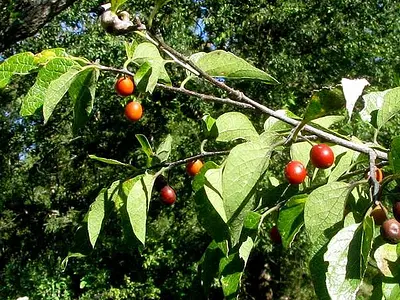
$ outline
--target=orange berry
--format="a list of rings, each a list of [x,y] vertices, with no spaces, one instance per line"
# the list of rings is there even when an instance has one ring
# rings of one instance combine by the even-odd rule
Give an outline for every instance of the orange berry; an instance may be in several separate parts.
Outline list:
[[[200,170],[203,166],[203,163],[200,159],[189,162],[186,166],[186,170],[188,174],[188,175],[193,176],[197,175],[200,171]]]
[[[125,107],[125,116],[130,120],[134,122],[138,121],[142,116],[143,112],[143,110],[141,104],[138,102],[133,102],[135,101],[128,103]]]
[[[115,85],[115,89],[117,93],[121,96],[128,96],[132,94],[133,94],[135,87],[132,77],[126,76],[122,77],[120,77],[117,81]]]
[[[376,179],[379,183],[383,180],[383,173],[381,169],[377,167],[376,167],[375,171],[375,175]],[[370,176],[370,172],[368,172],[366,176],[367,180]]]

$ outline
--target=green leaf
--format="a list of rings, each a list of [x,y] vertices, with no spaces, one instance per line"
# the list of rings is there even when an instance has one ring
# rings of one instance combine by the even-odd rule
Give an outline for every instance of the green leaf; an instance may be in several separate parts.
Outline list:
[[[382,106],[378,111],[377,118],[377,128],[379,129],[386,125],[389,120],[400,112],[400,87],[389,90],[385,93],[383,97],[384,99]]]
[[[335,124],[343,121],[346,118],[343,116],[337,115],[333,115],[331,116],[327,116],[316,119],[311,122],[313,125],[317,125],[324,128],[329,128]]]
[[[157,149],[156,154],[156,155],[160,160],[161,163],[167,161],[170,155],[171,151],[172,143],[173,139],[171,135],[169,133],[167,136],[162,142]]]
[[[220,167],[215,163],[211,161],[207,161],[209,162],[206,162],[200,170],[200,171],[194,178],[192,182],[192,187],[194,192],[196,192],[202,188],[203,188],[204,185],[206,180],[205,175],[206,172],[210,169],[216,169]]]
[[[349,149],[348,150],[348,151],[343,154],[343,155],[336,159],[337,162],[330,175],[328,179],[328,182],[332,182],[336,181],[344,174],[349,171],[350,167],[352,164],[353,159],[354,155],[354,151]]]
[[[44,122],[46,123],[48,121],[56,106],[65,94],[66,94],[72,83],[82,70],[77,68],[70,68],[67,72],[63,74],[58,78],[52,81],[48,87],[46,91],[44,99],[43,108]]]
[[[134,52],[137,46],[138,46],[138,42],[135,40],[134,40],[130,42],[130,43],[126,41],[124,42],[125,50],[126,55],[128,60],[132,60],[133,58]],[[136,77],[136,72],[135,75]],[[135,82],[136,84],[136,81]]]
[[[368,265],[370,254],[372,248],[375,231],[375,226],[374,221],[372,217],[368,216],[363,221],[363,225],[362,223],[363,229],[362,234],[361,255],[361,263],[362,277],[364,276]]]
[[[137,71],[134,76],[134,80],[136,87],[137,91],[142,92],[146,92],[150,77],[152,73],[152,68],[149,62],[144,62]]]
[[[46,49],[39,53],[35,54],[35,55],[34,59],[36,64],[44,65],[48,63],[51,60],[57,57],[67,57],[68,55],[65,50],[64,48],[54,48],[52,49]]]
[[[206,172],[205,177],[206,181],[204,187],[208,199],[216,211],[220,216],[224,222],[228,221],[224,207],[224,203],[222,197],[222,169],[211,169]]]
[[[136,238],[132,229],[132,228],[127,210],[127,201],[129,193],[133,186],[137,181],[142,178],[138,175],[137,177],[127,180],[123,182],[119,181],[113,182],[108,190],[108,194],[110,198],[114,203],[115,208],[118,216],[121,220],[124,238],[127,243],[131,245],[136,246],[135,241],[136,243]]]
[[[247,142],[234,147],[227,158],[223,172],[223,197],[228,220],[236,215],[237,211],[249,195],[257,183],[260,178],[264,173],[268,166],[270,154],[273,149],[270,145],[258,142]]]
[[[248,141],[254,140],[258,139],[259,136],[254,127],[248,118],[244,114],[237,112],[231,112],[221,115],[216,121],[216,125],[218,132],[218,136],[216,140],[222,142],[229,142],[238,139],[244,139]]]
[[[150,143],[145,135],[141,134],[135,134],[136,139],[138,140],[141,145],[143,151],[149,159],[154,155],[152,148],[150,144]]]
[[[332,239],[329,243],[327,251],[324,256],[324,260],[329,263],[328,270],[326,277],[326,285],[331,299],[356,299],[356,294],[361,284],[361,275],[359,262],[360,258],[361,233],[360,224],[354,224],[340,230]]]
[[[385,277],[392,278],[400,276],[400,266],[398,265],[398,261],[399,257],[397,253],[397,245],[385,243],[375,250],[374,255],[374,259],[376,260],[377,266],[381,272]]]
[[[241,278],[249,256],[254,244],[252,239],[249,236],[246,241],[241,245],[238,251],[228,256],[221,259],[219,268],[221,276],[221,282],[224,295],[227,299],[235,299],[239,291]]]
[[[259,80],[265,83],[270,84],[276,84],[279,82],[277,80],[265,72],[253,66],[243,59],[238,57],[231,53],[221,50],[217,50],[205,54],[199,55],[195,64],[201,69],[209,75],[215,77],[221,77],[229,79],[244,79]]]
[[[329,239],[329,231],[333,229],[334,225],[342,221],[344,209],[347,197],[351,190],[351,186],[349,184],[342,182],[332,182],[313,190],[310,194],[308,200],[305,205],[304,214],[304,220],[307,233],[312,243],[316,243],[315,248],[318,249],[324,245]]]
[[[306,167],[310,159],[310,151],[312,147],[308,142],[299,142],[297,143],[293,143],[290,148],[290,155],[292,160],[300,161]]]
[[[103,189],[96,198],[94,202],[90,206],[88,213],[88,219],[87,223],[90,242],[93,248],[94,248],[102,227],[107,209],[106,208],[108,199],[107,198],[107,189]]]
[[[23,52],[25,53],[20,53],[12,56],[8,58],[0,64],[0,89],[3,89],[8,84],[10,80],[13,75],[26,75],[37,68],[37,64],[35,62],[33,53],[29,52]]]
[[[148,85],[147,83],[146,91],[152,93],[158,81],[163,82],[167,84],[171,84],[171,81],[167,72],[164,66],[166,62],[162,57],[159,52],[156,46],[150,43],[146,42],[138,45],[135,50],[133,57],[133,61],[141,65],[145,63],[151,64],[152,72],[148,80]]]
[[[150,202],[152,189],[154,182],[154,176],[149,174],[140,175],[140,179],[134,183],[132,188],[129,193],[127,201],[127,209],[131,225],[136,238],[145,246],[146,228],[147,211],[148,211]]]
[[[389,159],[390,165],[392,169],[395,174],[400,174],[400,137],[394,137],[391,144],[391,148],[389,154]]]
[[[227,242],[225,241],[218,243],[213,240],[209,245],[203,255],[199,263],[199,272],[201,277],[201,281],[204,292],[204,294],[208,296],[209,290],[215,279],[218,275],[219,267],[220,260],[224,257],[226,257],[227,249]]]
[[[278,228],[282,239],[282,243],[285,248],[289,248],[292,242],[296,235],[300,230],[304,223],[304,209],[305,203],[308,199],[308,195],[304,194],[294,196],[287,201],[285,205],[281,208],[279,212],[278,223]]]
[[[290,130],[292,126],[280,120],[273,117],[268,117],[264,124],[264,131],[267,132],[282,132]],[[297,119],[298,119],[298,117],[294,115],[294,114],[287,110],[278,110],[275,112],[279,114],[279,115],[291,117]]]
[[[95,156],[96,155],[89,155],[89,158],[108,164],[113,165],[117,165],[131,168],[132,169],[136,170],[138,169],[133,166],[132,165],[120,162],[117,160],[104,158]]]
[[[126,0],[111,0],[111,11],[115,13],[116,12],[117,12],[120,6],[124,4],[124,3],[128,1]]]
[[[365,122],[368,122],[376,128],[377,128],[376,119],[377,113],[379,108],[380,109],[381,108],[383,103],[385,94],[389,91],[387,89],[386,91],[374,92],[368,94],[363,96],[364,104],[364,108],[360,111],[360,115],[361,119]]]
[[[207,232],[215,241],[220,242],[226,240],[230,238],[230,233],[229,228],[226,222],[222,219],[221,215],[217,212],[206,193],[204,186],[197,191],[196,192],[194,197],[196,205],[197,217],[198,221]]]
[[[72,83],[68,91],[71,98],[72,98],[74,105],[74,115],[73,132],[76,134],[78,130],[84,126],[89,118],[93,108],[95,96],[96,84],[100,73],[98,69],[86,69],[80,73]]]
[[[22,116],[25,116],[34,114],[36,110],[42,106],[44,102],[48,88],[52,82],[73,68],[75,70],[80,67],[78,63],[68,58],[54,58],[47,63],[39,72],[35,83],[29,90],[26,96],[23,98],[20,112]]]
[[[318,91],[314,92],[306,109],[303,119],[306,123],[317,118],[324,116],[331,112],[335,111],[344,107],[345,105],[345,101],[343,93],[340,89],[336,88],[332,89],[325,88]]]
[[[198,219],[199,222],[213,238],[218,242],[228,239],[230,235],[228,225],[226,224],[227,220],[223,202],[221,195],[222,191],[222,175],[221,177],[222,169],[215,169],[211,168],[206,171],[197,175],[196,178],[204,178],[201,182],[203,183],[203,187],[198,190],[195,195],[196,206]],[[213,165],[203,165],[202,172],[204,167],[210,167]]]
[[[243,227],[242,231],[241,232],[240,241],[242,242],[246,241],[248,237],[250,237],[254,240],[255,240],[258,234],[259,228],[263,219],[262,220],[262,215],[256,212],[251,211],[249,212],[248,212],[244,220]]]
[[[242,225],[245,217],[248,211],[252,210],[254,203],[254,194],[256,185],[261,178],[268,167],[270,155],[273,148],[271,144],[274,142],[271,138],[269,145],[266,141],[249,142],[238,145],[232,149],[226,160],[223,172],[223,179],[222,179],[224,206],[231,232],[233,244],[237,243],[239,238]]]
[[[209,115],[206,115],[202,117],[203,122],[202,123],[206,137],[211,138],[216,138],[218,135],[218,130],[216,126],[216,120]]]
[[[158,11],[166,4],[172,0],[156,0],[155,3],[155,4],[148,20],[149,28],[151,28],[153,20]]]
[[[396,300],[400,299],[400,287],[399,283],[387,282],[383,282],[382,285],[382,290],[385,300]]]

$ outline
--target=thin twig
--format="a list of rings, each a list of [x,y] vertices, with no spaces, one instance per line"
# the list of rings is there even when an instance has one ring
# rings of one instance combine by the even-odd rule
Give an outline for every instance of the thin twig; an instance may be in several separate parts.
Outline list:
[[[191,161],[207,157],[224,155],[229,154],[230,150],[226,150],[222,151],[218,151],[206,152],[192,156],[182,159],[172,162],[167,162],[155,165],[148,168],[146,169],[152,169],[165,168],[164,171],[167,170],[171,169],[179,165],[185,164]]]

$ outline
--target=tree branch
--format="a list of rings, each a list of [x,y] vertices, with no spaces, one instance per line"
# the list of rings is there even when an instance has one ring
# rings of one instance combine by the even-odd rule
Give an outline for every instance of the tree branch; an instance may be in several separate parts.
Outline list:
[[[183,55],[172,48],[156,37],[152,36],[150,41],[154,43],[157,47],[168,55],[168,53],[172,53],[175,58],[179,58],[186,64],[190,66],[190,68],[185,68],[190,72],[192,68],[200,75],[197,75],[219,88],[227,92],[232,100],[240,102],[244,102],[252,106],[262,112],[278,119],[293,126],[297,126],[300,122],[289,117],[282,115],[271,109],[257,102],[245,95],[243,93],[228,86],[224,83],[217,80],[206,73]],[[325,140],[342,146],[365,154],[369,155],[372,149],[364,144],[357,144],[334,135],[318,129],[309,125],[306,125],[303,130],[318,136]],[[384,160],[388,159],[387,153],[377,150],[373,150],[375,153],[377,158]]]

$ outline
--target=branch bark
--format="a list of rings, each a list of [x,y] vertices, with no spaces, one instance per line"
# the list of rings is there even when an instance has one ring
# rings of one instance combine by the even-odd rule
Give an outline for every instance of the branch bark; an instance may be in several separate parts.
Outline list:
[[[0,9],[1,13],[0,18],[0,51],[3,51],[7,49],[17,42],[34,35],[46,24],[61,12],[79,0],[38,0],[34,1],[30,0],[7,0],[3,1],[0,1]]]

